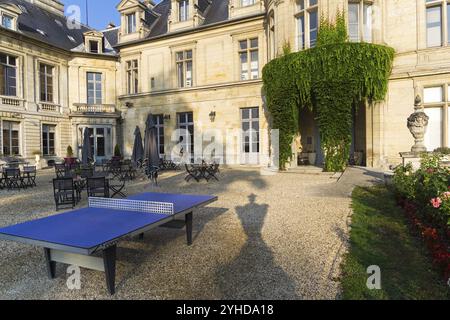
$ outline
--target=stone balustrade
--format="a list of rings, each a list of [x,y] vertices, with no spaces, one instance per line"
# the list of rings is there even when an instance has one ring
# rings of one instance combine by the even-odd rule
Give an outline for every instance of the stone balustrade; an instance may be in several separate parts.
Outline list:
[[[71,113],[84,114],[99,114],[116,113],[117,111],[115,105],[105,104],[98,104],[94,105],[88,104],[83,104],[79,103],[81,104],[74,104],[72,108],[71,109]]]
[[[18,97],[4,96],[0,96],[0,104],[2,105],[16,107],[23,107],[23,99],[17,98]]]

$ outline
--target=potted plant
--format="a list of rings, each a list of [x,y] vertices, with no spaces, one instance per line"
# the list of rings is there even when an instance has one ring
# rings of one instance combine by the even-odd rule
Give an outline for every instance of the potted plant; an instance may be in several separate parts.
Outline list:
[[[121,152],[120,147],[117,143],[114,149],[114,153],[113,160],[116,160],[117,161],[122,159],[122,155]]]
[[[74,156],[73,150],[71,146],[70,145],[67,147],[66,156],[64,159],[65,160],[65,164],[70,166],[75,164],[76,160],[76,158]]]

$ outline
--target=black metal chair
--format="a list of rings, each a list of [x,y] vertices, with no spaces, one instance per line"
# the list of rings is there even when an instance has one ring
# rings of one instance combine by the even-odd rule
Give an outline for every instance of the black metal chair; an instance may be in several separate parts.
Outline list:
[[[59,178],[64,178],[66,175],[66,165],[64,164],[56,164],[56,162],[54,166],[56,177]]]
[[[5,188],[5,184],[4,171],[3,167],[0,167],[0,190],[4,189]]]
[[[57,212],[61,207],[68,207],[75,208],[77,201],[76,191],[73,179],[71,178],[57,178],[53,180],[54,198]]]
[[[19,189],[19,190],[26,187],[24,183],[24,181],[19,168],[5,168],[4,171],[4,177],[6,186],[8,190],[15,189]]]
[[[153,166],[149,166],[145,168],[145,175],[147,176],[149,180],[153,182],[157,185],[158,183],[158,179],[160,168],[161,167]]]
[[[122,162],[121,164],[120,160],[111,160],[108,165],[108,173],[112,175],[115,178],[120,177],[122,173]]]
[[[110,188],[108,180],[104,177],[90,177],[92,178],[87,178],[87,193],[88,197],[98,197],[109,198],[109,190]]]
[[[192,178],[196,180],[198,183],[200,180],[200,173],[197,167],[195,167],[191,165],[185,164],[185,167],[187,174],[185,178],[185,179],[188,183]]]
[[[109,187],[112,192],[111,197],[112,198],[116,198],[114,197],[119,196],[123,198],[127,197],[127,196],[124,190],[126,185],[126,181],[130,180],[129,179],[128,175],[125,173],[121,173],[121,174],[114,176],[110,181]]]
[[[90,166],[82,166],[80,170],[80,175],[81,177],[86,179],[88,178],[92,178],[94,175],[95,168]]]
[[[22,175],[24,183],[27,187],[35,187],[36,185],[36,177],[37,173],[36,166],[24,166],[23,169]]]
[[[212,178],[213,178],[218,181],[219,181],[217,174],[220,173],[220,168],[219,170],[220,165],[218,163],[214,163],[206,167],[206,180],[208,181]]]

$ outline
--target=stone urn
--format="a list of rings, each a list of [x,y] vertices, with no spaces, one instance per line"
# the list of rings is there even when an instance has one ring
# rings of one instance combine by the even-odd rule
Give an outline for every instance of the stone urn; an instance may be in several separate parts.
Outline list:
[[[418,94],[415,101],[415,112],[408,117],[407,124],[408,128],[415,139],[415,143],[411,150],[413,153],[417,153],[426,152],[427,149],[424,143],[425,134],[427,129],[429,118],[423,110],[421,98]]]

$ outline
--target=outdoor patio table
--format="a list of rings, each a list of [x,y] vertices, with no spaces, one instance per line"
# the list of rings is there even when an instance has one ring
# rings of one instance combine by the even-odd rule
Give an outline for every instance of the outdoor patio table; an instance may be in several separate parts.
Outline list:
[[[22,176],[27,187],[31,187],[36,186],[36,169],[27,169],[25,168],[22,172]]]

